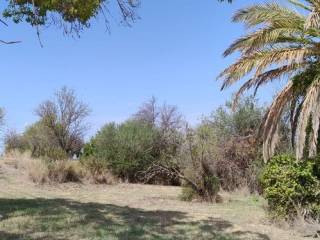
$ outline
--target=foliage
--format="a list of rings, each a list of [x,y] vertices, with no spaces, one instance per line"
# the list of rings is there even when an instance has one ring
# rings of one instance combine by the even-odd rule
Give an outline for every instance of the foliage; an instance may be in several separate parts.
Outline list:
[[[36,158],[45,158],[51,160],[61,160],[73,157],[75,155],[79,156],[84,143],[83,139],[87,128],[85,120],[89,113],[88,106],[79,101],[73,91],[64,87],[55,94],[55,99],[46,101],[37,108],[36,112],[40,119],[38,121],[26,128],[24,132],[20,135],[14,132],[9,132],[5,138],[5,148],[6,152],[17,149],[22,152],[25,151],[30,151],[32,156]]]
[[[288,220],[292,220],[298,216],[301,216],[306,219],[320,220],[320,213],[319,209],[320,205],[320,194],[319,190],[320,186],[320,176],[319,172],[320,164],[319,158],[315,159],[311,159],[299,162],[294,157],[287,155],[279,155],[272,158],[265,168],[261,177],[261,181],[265,198],[268,200],[270,213],[273,217],[280,218],[284,218]]]
[[[74,91],[65,87],[63,87],[55,93],[55,97],[51,100],[44,101],[36,110],[36,113],[40,119],[41,125],[46,136],[51,142],[56,144],[67,156],[72,157],[75,155],[79,155],[84,142],[84,135],[87,130],[86,118],[89,116],[90,111],[88,106],[78,99]]]
[[[66,159],[67,155],[66,153],[52,137],[51,132],[46,128],[42,122],[36,122],[30,126],[26,128],[26,129],[22,135],[13,134],[7,136],[6,141],[6,153],[16,149],[22,152],[29,151],[32,157],[37,158],[44,158],[50,160],[59,160]]]
[[[128,121],[119,125],[112,123],[108,124],[103,127],[85,148],[84,155],[82,162],[89,168],[91,172],[96,174],[107,169],[111,169],[114,174],[124,180],[132,182],[137,181],[136,177],[136,173],[143,170],[148,167],[154,158],[154,150],[153,145],[157,132],[150,126],[137,121]]]
[[[166,103],[161,106],[159,106],[154,96],[148,101],[141,106],[136,114],[134,114],[133,119],[148,125],[155,129],[158,133],[156,140],[154,143],[154,147],[157,153],[159,160],[165,161],[177,155],[178,150],[181,145],[183,136],[182,135],[182,130],[185,124],[185,122],[181,114],[176,106],[166,104]]]
[[[227,101],[225,105],[220,107],[212,113],[209,117],[204,119],[204,121],[211,125],[214,128],[217,135],[227,138],[231,136],[247,136],[254,133],[259,125],[263,116],[264,108],[260,107],[256,98],[252,96],[240,98],[236,106],[233,106],[231,102]]]
[[[21,152],[22,152],[26,151],[28,147],[26,142],[25,139],[21,138],[23,137],[15,131],[12,130],[12,131],[7,132],[4,137],[4,145],[5,153],[12,152],[10,151],[18,150]]]
[[[176,163],[176,168],[173,168],[175,172],[179,173],[178,176],[183,180],[183,184],[186,188],[186,193],[191,193],[187,188],[192,188],[195,193],[194,195],[203,200],[214,202],[220,189],[220,180],[216,174],[214,162],[216,158],[216,137],[210,129],[205,126],[202,126],[195,130],[188,129],[185,138],[183,145],[181,146],[179,154],[175,158],[171,160],[171,164]]]
[[[214,143],[213,150],[215,153],[211,160],[211,165],[214,166],[216,176],[220,179],[221,187],[225,190],[229,191],[246,185],[250,186],[251,191],[258,191],[259,189],[256,180],[256,175],[259,170],[257,167],[261,165],[257,159],[259,159],[260,151],[260,143],[256,141],[255,137],[257,132],[257,128],[263,117],[264,108],[260,107],[257,101],[254,97],[250,96],[249,97],[241,98],[235,108],[233,110],[231,103],[227,102],[225,106],[220,107],[209,116],[204,119],[201,126],[206,128],[219,140]]]
[[[90,26],[90,20],[97,17],[99,14],[105,18],[105,22],[108,23],[110,8],[114,8],[113,4],[120,10],[121,16],[123,21],[129,23],[133,21],[137,18],[135,11],[135,8],[139,6],[139,0],[132,0],[128,1],[118,0],[113,1],[99,0],[24,0],[9,1],[5,8],[2,15],[6,18],[10,18],[16,23],[24,21],[34,26],[42,26],[55,25],[62,28],[65,33],[74,33],[79,34],[80,31]]]
[[[119,125],[112,123],[106,125],[100,131],[89,143],[85,145],[82,160],[83,164],[88,168],[93,176],[101,176],[110,169],[114,175],[124,180],[133,181],[140,181],[159,184],[179,184],[177,178],[162,172],[157,171],[145,177],[143,173],[152,166],[156,162],[164,162],[176,155],[182,140],[180,129],[183,123],[182,117],[175,106],[164,104],[159,107],[154,96],[149,101],[145,102],[131,119],[124,123]]]
[[[149,179],[159,175],[165,176],[168,178],[178,179],[187,186],[193,188],[197,195],[206,200],[214,201],[220,186],[225,190],[231,190],[248,185],[252,191],[260,191],[257,176],[261,168],[261,161],[257,161],[259,154],[259,142],[255,142],[255,135],[257,127],[263,116],[263,108],[259,107],[256,99],[252,97],[248,97],[242,99],[234,110],[231,109],[231,104],[227,103],[225,107],[221,107],[216,111],[202,121],[200,125],[193,129],[188,127],[184,129],[174,127],[174,134],[170,135],[172,139],[177,139],[173,141],[164,140],[169,148],[164,147],[166,144],[160,145],[163,149],[150,167],[144,172],[145,182],[149,182]],[[155,116],[162,115],[155,110],[154,101],[150,101],[148,105],[144,105],[143,111],[139,111],[139,119],[152,119],[152,122],[159,124]],[[170,146],[175,147],[170,151]],[[160,134],[160,141],[163,135]],[[161,133],[161,127],[158,127]]]
[[[302,1],[290,1],[294,6],[290,8],[274,3],[257,4],[238,11],[233,18],[233,22],[243,22],[250,31],[244,36],[237,40],[225,51],[224,55],[228,56],[233,53],[240,52],[240,57],[237,61],[222,72],[219,77],[223,79],[223,89],[237,82],[247,75],[253,76],[243,84],[236,95],[236,100],[244,91],[254,88],[256,93],[258,88],[274,80],[289,76],[294,78],[287,78],[287,84],[274,100],[262,121],[260,134],[264,143],[263,151],[264,159],[268,160],[275,152],[276,146],[279,139],[278,134],[279,124],[286,107],[290,104],[291,118],[296,139],[295,146],[297,159],[301,159],[304,152],[306,129],[310,116],[313,115],[312,122],[313,131],[309,145],[309,156],[316,156],[320,111],[318,107],[320,76],[317,71],[311,70],[318,64],[319,54],[317,50],[319,34],[319,13],[318,0]],[[300,74],[309,76],[301,79],[301,86],[296,86],[295,76],[299,78]],[[296,7],[302,11],[296,11]]]
[[[56,140],[53,136],[51,131],[44,125],[42,121],[40,121],[28,127],[22,135],[22,140],[27,144],[23,149],[31,151],[32,157],[38,158],[43,157],[49,159],[56,160],[67,159],[67,154],[60,146]]]
[[[50,132],[48,128],[46,128],[42,122],[39,121],[26,128],[23,134],[19,134],[13,131],[9,132],[5,135],[4,141],[5,145],[5,152],[8,153],[17,150],[21,152],[30,152],[33,158],[39,158],[41,157],[50,160],[57,160],[66,159],[67,155],[65,151],[60,148],[59,144],[55,141]]]
[[[182,189],[182,191],[180,195],[179,194],[179,198],[181,201],[185,201],[189,202],[191,201],[198,196],[197,193],[192,187],[188,186],[184,186]]]

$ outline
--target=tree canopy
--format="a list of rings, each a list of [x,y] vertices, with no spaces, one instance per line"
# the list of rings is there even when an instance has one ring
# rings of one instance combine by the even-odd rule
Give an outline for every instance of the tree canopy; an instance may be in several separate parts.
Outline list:
[[[100,14],[104,19],[108,27],[108,25],[111,14],[110,12],[119,10],[121,20],[120,21],[124,23],[129,24],[137,19],[136,10],[140,3],[140,0],[116,0],[112,1],[100,0],[13,0],[8,2],[3,11],[3,16],[7,19],[12,19],[15,23],[26,22],[34,26],[47,26],[54,25],[63,29],[64,33],[69,34],[78,34],[84,29],[90,26],[90,21],[95,18]]]

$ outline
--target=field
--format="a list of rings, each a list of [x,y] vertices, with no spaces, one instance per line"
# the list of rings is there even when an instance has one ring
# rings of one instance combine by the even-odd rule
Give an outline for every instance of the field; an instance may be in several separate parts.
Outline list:
[[[0,175],[0,240],[34,239],[39,240],[68,239],[73,240],[90,239],[94,240],[111,239],[127,240],[136,239],[182,239],[204,239],[227,240],[245,239],[268,240],[284,240],[307,239],[298,236],[292,229],[283,230],[269,223],[263,209],[265,203],[260,197],[247,195],[242,192],[231,194],[223,194],[224,202],[220,204],[212,204],[196,202],[189,203],[178,200],[181,189],[177,187],[123,184],[109,186],[105,185],[75,184],[47,185],[38,186],[29,181],[13,168],[2,165]]]

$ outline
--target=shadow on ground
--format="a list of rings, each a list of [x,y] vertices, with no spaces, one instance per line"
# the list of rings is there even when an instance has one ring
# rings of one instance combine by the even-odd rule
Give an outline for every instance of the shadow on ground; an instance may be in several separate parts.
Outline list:
[[[101,239],[133,240],[156,239],[160,240],[171,239],[183,240],[190,239],[230,240],[243,239],[270,240],[270,238],[266,235],[254,232],[244,232],[238,231],[231,234],[224,233],[226,230],[232,228],[232,224],[222,219],[210,218],[204,221],[191,221],[186,214],[182,212],[170,211],[147,211],[139,209],[118,206],[109,204],[89,203],[84,203],[63,199],[39,199],[0,199],[0,240],[44,240],[89,239],[96,240]]]

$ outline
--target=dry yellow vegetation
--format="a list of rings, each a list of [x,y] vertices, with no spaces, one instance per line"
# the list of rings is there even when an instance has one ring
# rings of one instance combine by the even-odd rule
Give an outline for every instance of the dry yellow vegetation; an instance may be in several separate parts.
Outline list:
[[[91,239],[162,239],[205,239],[228,240],[245,239],[268,240],[294,240],[305,239],[302,235],[291,229],[281,229],[269,223],[265,215],[264,207],[265,203],[262,198],[240,192],[231,194],[223,193],[224,202],[220,204],[212,204],[197,202],[184,202],[177,200],[182,188],[176,187],[143,185],[131,184],[103,185],[95,185],[87,183],[44,184],[40,185],[29,180],[28,176],[21,174],[21,170],[15,167],[9,159],[1,160],[0,173],[0,240],[15,240],[20,239],[29,240],[40,240],[68,239],[72,240]]]

